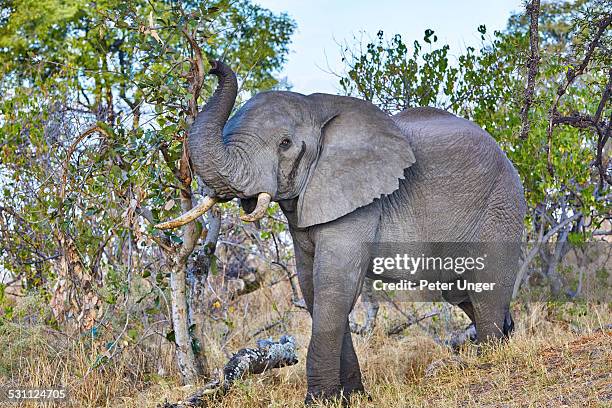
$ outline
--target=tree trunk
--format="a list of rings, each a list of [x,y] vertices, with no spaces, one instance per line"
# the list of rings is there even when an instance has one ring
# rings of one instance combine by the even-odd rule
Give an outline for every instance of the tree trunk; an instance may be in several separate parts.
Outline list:
[[[186,291],[186,265],[181,262],[172,263],[170,281],[171,291],[172,321],[176,350],[177,360],[183,383],[186,385],[191,384],[195,384],[198,375],[196,367],[196,361],[192,345],[191,337],[189,332],[188,313]]]
[[[171,282],[172,318],[178,365],[184,384],[194,384],[198,377],[198,362],[194,351],[189,318],[190,314],[187,297],[187,277],[188,261],[197,244],[202,231],[201,224],[196,221],[186,224],[183,228],[182,245],[172,251],[165,251],[167,260],[171,270]],[[180,199],[182,212],[187,212],[193,208],[191,184],[191,176],[189,170],[189,161],[185,147],[178,168],[175,172],[177,178],[181,183]],[[199,355],[204,353],[203,344],[196,343]],[[202,364],[204,360],[200,359],[200,371],[206,370]],[[171,161],[167,159],[169,166],[171,166]]]
[[[212,262],[214,262],[214,256],[221,223],[220,215],[217,210],[213,209],[208,212],[208,229],[204,243],[197,248],[195,258],[188,270],[189,296],[188,298],[189,310],[189,319],[190,327],[192,327],[191,336],[197,345],[195,353],[196,367],[199,375],[203,377],[208,377],[209,371],[206,356],[203,349],[205,337],[205,328],[207,304],[204,294],[206,283]]]

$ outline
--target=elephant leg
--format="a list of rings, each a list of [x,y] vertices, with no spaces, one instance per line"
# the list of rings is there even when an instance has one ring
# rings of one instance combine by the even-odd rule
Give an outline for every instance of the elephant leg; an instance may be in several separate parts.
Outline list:
[[[334,399],[340,396],[342,391],[341,376],[341,359],[344,340],[344,327],[348,318],[349,305],[337,299],[339,294],[334,294],[337,298],[328,302],[324,306],[319,306],[319,297],[315,290],[315,306],[313,312],[312,334],[308,349],[306,365],[308,387],[306,401],[307,403],[320,399],[325,400]]]
[[[309,312],[312,318],[314,297],[313,282],[313,255],[307,253],[294,243],[294,248],[296,264],[296,269],[298,280],[304,301]]]
[[[347,398],[344,393],[363,390],[358,360],[353,347],[348,321],[349,314],[359,294],[369,260],[366,248],[361,243],[337,238],[354,235],[333,231],[329,234],[320,234],[315,255],[313,272],[314,294],[312,333],[306,363],[308,386],[307,403],[313,400],[326,399]]]
[[[514,326],[509,310],[518,266],[518,259],[520,252],[520,244],[513,242],[505,242],[499,237],[495,235],[487,235],[482,237],[491,241],[480,244],[480,252],[487,256],[484,270],[472,273],[472,282],[494,283],[494,287],[480,292],[470,291],[469,297],[473,306],[478,343],[501,340],[506,339]]]
[[[505,287],[500,285],[498,289],[476,293],[472,293],[470,297],[473,305],[477,338],[478,343],[501,340],[507,338],[514,326],[509,310],[512,293],[512,288]]]
[[[352,337],[348,321],[347,323],[343,339],[341,358],[340,375],[340,379],[343,395],[348,396],[352,393],[356,392],[361,393],[365,392],[362,382],[361,373],[358,359],[353,346]]]
[[[347,327],[345,331],[343,339],[341,357],[340,380],[343,394],[347,396],[354,392],[365,392],[362,382],[359,362],[353,347],[352,336],[347,320]],[[312,317],[313,299],[314,299],[312,277],[313,257],[303,252],[300,248],[295,246],[296,268],[301,291],[308,310]]]
[[[466,341],[473,342],[477,342],[476,329],[476,319],[473,305],[470,300],[459,303],[458,305],[466,314],[470,318],[471,322],[464,330],[461,335],[457,337],[457,340],[451,339],[451,347],[457,351]]]
[[[472,323],[475,323],[475,315],[473,306],[471,302],[469,301],[465,301],[458,304],[458,305],[466,314],[470,319]]]
[[[504,337],[509,338],[511,334],[514,330],[514,322],[512,318],[510,310],[509,311],[509,307],[505,314],[503,329]]]
[[[340,396],[344,389],[343,379],[348,387],[362,388],[360,383],[353,383],[360,379],[359,369],[356,355],[353,348],[348,325],[348,316],[352,307],[355,288],[350,285],[339,285],[342,274],[336,274],[338,282],[329,282],[326,286],[315,278],[314,293],[314,302],[311,340],[309,345],[306,365],[308,384],[307,402],[316,399],[334,399]]]
[[[498,211],[490,210],[485,215],[485,219],[479,239],[483,242],[480,244],[481,254],[487,254],[486,267],[483,271],[473,274],[473,280],[483,282],[495,282],[494,290],[477,293],[470,293],[470,299],[474,307],[477,335],[479,343],[488,341],[488,339],[507,339],[514,329],[514,323],[510,311],[513,290],[517,275],[521,250],[520,244],[523,227],[521,218],[513,217],[514,211]],[[499,202],[506,202],[507,186],[501,184],[495,194],[501,194]]]
[[[353,347],[350,330],[348,327],[348,319],[347,326],[342,340],[340,370],[340,382],[342,395],[347,396],[354,392],[363,391],[363,386],[361,382],[361,376],[359,364]],[[313,284],[313,256],[306,253],[297,246],[295,246],[296,268],[301,291],[308,310],[312,318],[313,312],[314,295]],[[315,396],[315,394],[309,392],[306,402],[312,402],[314,397],[330,397],[322,392]],[[311,353],[309,349],[309,357]]]
[[[502,329],[503,337],[508,339],[514,330],[514,322],[509,309],[505,311],[503,325]],[[465,313],[469,316],[472,322],[466,329],[465,332],[468,333],[472,333],[473,327],[476,328],[476,320],[471,302],[463,302],[459,305]],[[477,336],[470,334],[468,339],[473,342],[477,342]]]

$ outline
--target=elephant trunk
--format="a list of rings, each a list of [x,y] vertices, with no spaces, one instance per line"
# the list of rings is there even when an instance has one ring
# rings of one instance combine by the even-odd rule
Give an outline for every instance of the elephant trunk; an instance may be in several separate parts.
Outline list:
[[[227,65],[220,61],[213,61],[210,73],[218,77],[218,85],[213,95],[198,114],[189,130],[188,145],[191,159],[194,170],[200,176],[207,186],[213,190],[216,196],[226,197],[237,195],[236,184],[233,180],[232,174],[236,173],[238,169],[235,169],[237,161],[232,159],[231,154],[223,142],[222,131],[234,105],[237,94],[237,82],[236,75]]]
[[[237,94],[237,81],[234,72],[226,65],[219,61],[213,61],[210,73],[218,76],[218,85],[213,95],[196,117],[189,131],[188,144],[192,165],[195,171],[212,191],[212,196],[206,198],[200,203],[184,214],[172,220],[155,225],[159,229],[171,229],[184,225],[196,219],[207,211],[218,202],[220,198],[231,198],[242,195],[250,175],[244,159],[239,152],[234,152],[225,145],[222,138],[222,131],[234,105]],[[243,220],[252,222],[256,221],[264,216],[271,199],[271,194],[263,192],[258,195],[257,205],[251,214],[244,215]]]

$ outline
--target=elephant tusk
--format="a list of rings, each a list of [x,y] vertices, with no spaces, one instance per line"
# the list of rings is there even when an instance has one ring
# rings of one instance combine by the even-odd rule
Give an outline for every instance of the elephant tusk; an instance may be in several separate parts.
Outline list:
[[[271,195],[267,193],[263,192],[258,195],[256,208],[250,214],[246,214],[241,216],[241,220],[248,222],[254,222],[260,219],[264,216],[269,205],[271,201]]]
[[[218,200],[217,198],[205,197],[203,201],[197,205],[187,212],[176,218],[159,224],[155,225],[155,228],[160,229],[170,229],[179,227],[188,223],[196,219],[207,211],[214,206],[214,205]]]

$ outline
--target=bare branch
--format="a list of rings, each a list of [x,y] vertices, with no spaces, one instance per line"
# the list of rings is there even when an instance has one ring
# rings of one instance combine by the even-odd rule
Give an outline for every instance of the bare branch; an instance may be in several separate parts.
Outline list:
[[[599,189],[603,190],[604,179],[609,185],[612,185],[612,180],[607,173],[607,164],[603,158],[603,150],[609,138],[612,124],[612,114],[611,112],[607,125],[602,124],[598,125],[604,129],[602,132],[598,132],[598,138],[595,165],[599,171]],[[595,117],[595,122],[598,123],[600,119],[605,105],[609,99],[612,93],[612,67],[609,71],[609,77],[607,85],[597,110]]]
[[[526,257],[518,273],[513,292],[513,298],[516,297],[522,283],[523,278],[531,261],[534,259],[542,245],[546,243],[560,230],[565,227],[570,223],[583,216],[582,212],[577,212],[577,213],[565,219],[551,229],[545,234],[543,233],[545,221],[543,220],[539,231],[538,238],[533,247]]]
[[[587,115],[577,114],[570,116],[562,116],[555,114],[552,119],[553,124],[564,124],[579,128],[585,129],[593,127],[597,127],[597,122],[591,117]]]
[[[99,133],[103,135],[108,138],[110,138],[109,133],[104,129],[97,125],[95,125],[85,131],[79,135],[71,145],[68,150],[64,162],[62,178],[62,182],[60,188],[60,197],[62,201],[65,196],[65,188],[67,181],[68,166],[72,155],[81,141],[87,137],[94,133]]]
[[[406,321],[394,326],[387,330],[386,334],[389,336],[399,334],[404,330],[409,327],[426,319],[439,315],[439,312],[436,310],[419,317],[411,317]]]
[[[526,139],[530,130],[529,111],[533,102],[534,94],[535,80],[538,70],[538,64],[540,59],[539,52],[539,46],[538,23],[540,7],[540,0],[532,0],[532,2],[525,7],[530,16],[530,48],[531,52],[529,65],[527,85],[525,90],[524,103],[521,113],[521,119],[522,125],[520,133],[520,139]]]
[[[164,234],[157,230],[154,230],[153,234],[151,237],[161,248],[170,253],[173,252],[172,244],[168,238]],[[152,211],[147,207],[137,206],[135,209],[136,214],[141,216],[148,221],[149,224],[154,225],[157,223],[153,216]]]
[[[204,80],[204,61],[201,49],[195,40],[192,34],[187,31],[187,29],[183,28],[182,33],[190,44],[193,54],[193,59],[191,59],[191,69],[189,81],[190,83],[190,90],[192,97],[189,104],[190,114],[192,118],[196,117],[198,112],[197,105],[197,100],[199,97]]]
[[[207,406],[214,400],[219,401],[230,389],[235,382],[249,374],[259,374],[272,369],[295,365],[298,361],[295,342],[293,336],[283,335],[278,341],[262,340],[257,341],[257,348],[243,348],[233,355],[223,368],[223,380],[216,379],[208,383],[204,387],[183,400],[176,403],[165,402],[161,408],[185,408]]]
[[[608,81],[601,99],[596,112],[594,119],[595,123],[599,122],[601,118],[604,108],[607,102],[612,94],[612,68],[609,68],[608,73]]]
[[[548,171],[551,176],[554,175],[554,171],[552,163],[552,144],[554,125],[554,119],[557,114],[557,108],[561,98],[565,93],[567,89],[574,81],[577,77],[583,74],[591,59],[595,50],[600,44],[601,37],[612,22],[612,14],[609,14],[597,24],[598,29],[593,38],[587,47],[586,54],[577,69],[568,68],[565,82],[559,86],[556,97],[549,112],[549,122],[547,130],[547,163]]]

